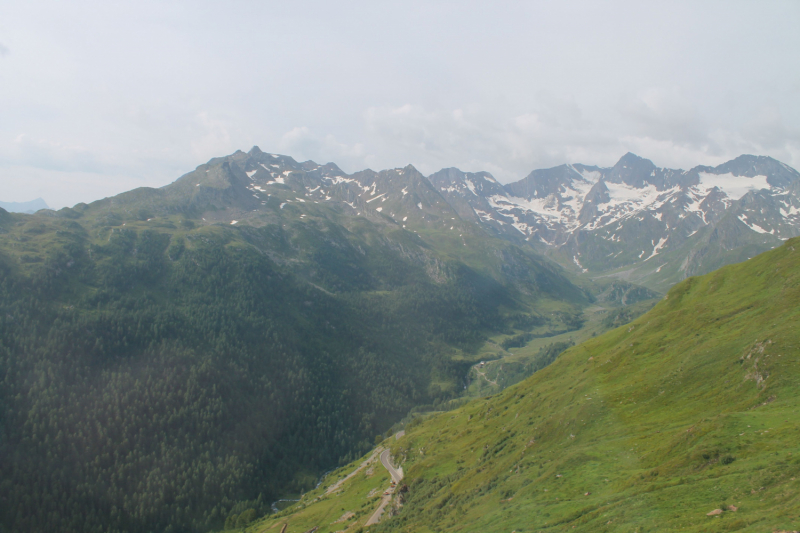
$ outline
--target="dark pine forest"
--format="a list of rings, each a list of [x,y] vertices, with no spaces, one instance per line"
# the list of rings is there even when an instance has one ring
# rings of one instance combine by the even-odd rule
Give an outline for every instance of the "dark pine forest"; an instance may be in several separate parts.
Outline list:
[[[276,225],[238,230],[197,228],[189,221],[169,223],[159,230],[125,228],[117,221],[78,224],[71,209],[56,217],[0,215],[0,531],[199,532],[222,528],[227,517],[247,511],[253,517],[268,512],[270,502],[284,494],[309,489],[322,471],[357,457],[371,446],[374,438],[416,406],[453,398],[470,362],[451,356],[474,349],[485,333],[506,327],[498,308],[515,306],[505,286],[458,263],[438,262],[441,280],[433,281],[424,268],[382,244],[364,245],[358,254],[330,245],[332,236],[304,241],[314,267],[310,283],[288,262],[277,262],[252,242],[270,241],[273,250],[313,234],[291,234]]]

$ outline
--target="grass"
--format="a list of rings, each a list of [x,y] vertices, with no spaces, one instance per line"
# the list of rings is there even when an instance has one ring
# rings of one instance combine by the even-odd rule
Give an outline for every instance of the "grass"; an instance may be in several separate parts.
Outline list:
[[[401,512],[370,529],[374,531],[637,531],[790,531],[800,529],[800,245],[800,239],[793,239],[778,249],[675,286],[657,306],[633,322],[567,350],[555,363],[495,396],[477,399],[454,411],[442,413],[413,426],[399,441],[389,441],[395,461],[404,467],[410,490]],[[327,502],[329,510],[310,520],[315,504],[306,499],[298,509],[287,511],[288,532],[304,531],[333,517],[342,506]],[[716,509],[725,509],[720,515],[706,515]]]
[[[273,530],[278,532],[284,524],[289,524],[292,531],[306,531],[316,526],[318,533],[327,533],[344,529],[348,527],[355,527],[367,521],[379,504],[384,490],[389,487],[390,480],[389,475],[381,465],[377,457],[371,452],[349,465],[330,473],[319,487],[304,495],[301,503],[295,505],[241,530],[254,533],[261,533]],[[341,484],[340,489],[330,494],[326,494],[327,489],[336,482],[345,479],[356,471],[354,475]],[[373,460],[363,468],[358,470],[363,463],[369,461],[372,455]]]
[[[465,394],[471,397],[480,397],[495,394],[523,380],[533,373],[532,367],[545,351],[553,345],[573,345],[588,340],[609,330],[615,315],[623,308],[594,305],[583,309],[583,325],[580,329],[551,334],[552,326],[534,329],[533,334],[542,334],[527,342],[524,346],[506,349],[502,348],[502,342],[514,335],[495,336],[485,343],[478,355],[479,359],[486,363],[480,368],[471,368],[468,377],[468,384]],[[655,305],[655,300],[648,300],[628,306],[624,309],[636,317]]]

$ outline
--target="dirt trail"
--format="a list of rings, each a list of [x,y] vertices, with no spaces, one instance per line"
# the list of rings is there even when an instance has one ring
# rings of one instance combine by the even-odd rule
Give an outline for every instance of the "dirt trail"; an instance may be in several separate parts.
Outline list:
[[[486,375],[484,372],[482,372],[475,367],[476,373],[481,377],[487,381],[487,382],[496,386],[498,385],[496,380],[494,381],[490,380]],[[502,371],[502,366],[501,369]],[[499,376],[499,371],[498,374]]]

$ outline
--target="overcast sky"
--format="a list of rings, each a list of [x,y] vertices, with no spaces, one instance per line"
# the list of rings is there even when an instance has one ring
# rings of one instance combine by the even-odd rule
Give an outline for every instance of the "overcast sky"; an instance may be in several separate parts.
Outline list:
[[[300,160],[334,161],[347,172],[413,165],[426,174],[451,165],[469,171],[488,170],[503,183],[520,179],[532,170],[570,162],[610,166],[629,150],[662,166],[687,168],[700,164],[718,164],[743,153],[772,156],[797,168],[800,160],[800,1],[644,2],[439,2],[435,1],[361,2],[133,1],[129,2],[6,0],[0,4],[0,201],[25,201],[41,197],[54,208],[97,199],[140,186],[161,187],[213,157],[258,145],[263,151],[283,153]]]

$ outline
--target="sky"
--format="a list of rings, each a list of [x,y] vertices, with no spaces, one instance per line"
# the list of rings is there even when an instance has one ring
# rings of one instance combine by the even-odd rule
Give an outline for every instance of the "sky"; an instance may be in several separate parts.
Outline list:
[[[207,160],[253,147],[319,163],[334,162],[347,172],[413,165],[426,175],[446,167],[490,172],[503,183],[519,180],[533,170],[572,162],[610,166],[629,150],[661,166],[677,168],[719,164],[744,153],[769,156],[800,169],[800,1],[543,2],[341,1],[91,1],[6,0],[0,4],[0,201],[26,201],[42,197],[53,209],[88,202],[142,186],[163,187]]]

